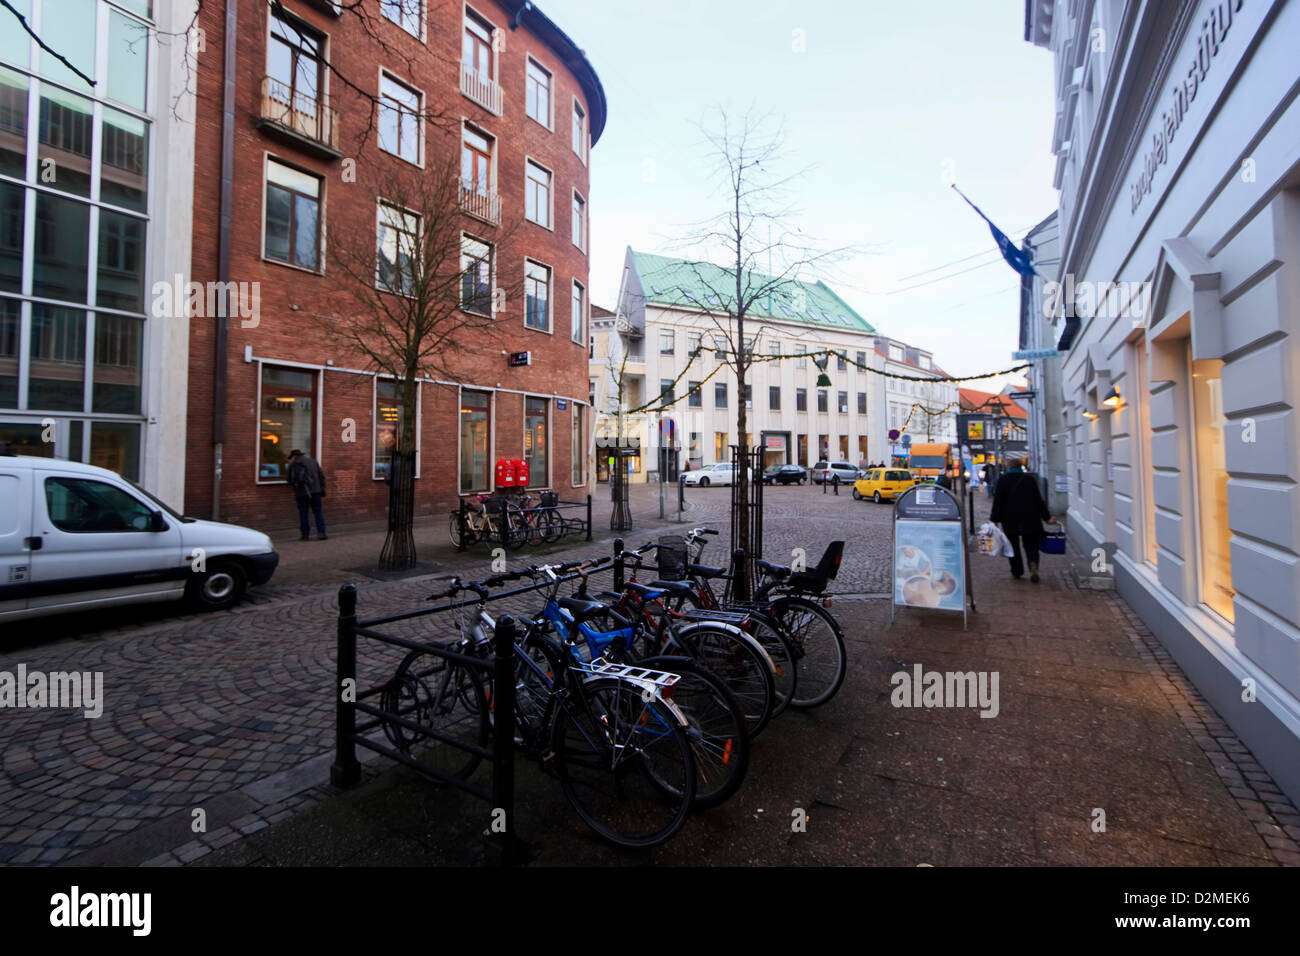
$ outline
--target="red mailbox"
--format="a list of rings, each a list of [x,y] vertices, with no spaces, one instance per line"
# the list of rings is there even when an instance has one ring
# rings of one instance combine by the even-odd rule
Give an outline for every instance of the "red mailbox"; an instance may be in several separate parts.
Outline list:
[[[521,488],[527,487],[530,479],[530,471],[528,462],[524,460],[514,460],[509,463],[513,468],[516,485]]]
[[[512,487],[516,486],[516,475],[515,466],[517,462],[507,459],[498,459],[495,464],[495,473],[496,479],[495,483],[497,488]]]

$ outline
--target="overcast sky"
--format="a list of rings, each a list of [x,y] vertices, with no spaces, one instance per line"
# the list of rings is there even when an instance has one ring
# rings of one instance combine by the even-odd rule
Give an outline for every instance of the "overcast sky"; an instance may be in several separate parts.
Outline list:
[[[690,222],[717,211],[726,199],[711,188],[699,124],[718,106],[738,115],[752,108],[769,113],[784,125],[790,171],[813,167],[796,185],[800,226],[827,248],[851,245],[869,250],[836,268],[831,286],[881,332],[934,351],[936,362],[956,375],[1006,368],[1017,345],[1018,276],[999,257],[986,225],[946,184],[952,179],[1015,241],[1057,207],[1050,143],[1054,106],[1050,53],[1023,41],[1024,0],[655,0],[539,0],[538,5],[585,50],[603,83],[610,111],[606,128],[592,155],[590,280],[595,304],[614,307],[625,247],[670,254]]]

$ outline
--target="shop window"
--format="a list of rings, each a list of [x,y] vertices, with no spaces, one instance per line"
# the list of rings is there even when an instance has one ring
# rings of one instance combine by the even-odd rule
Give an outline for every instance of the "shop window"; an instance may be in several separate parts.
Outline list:
[[[586,460],[583,421],[583,407],[571,401],[570,427],[571,431],[571,470],[572,474],[571,483],[575,486],[585,485],[585,466]]]
[[[377,378],[375,388],[374,430],[373,447],[374,451],[373,478],[380,479],[387,477],[395,454],[401,449],[401,435],[403,424],[408,413],[401,400],[401,389],[399,383],[392,379]],[[419,474],[417,446],[416,469],[416,478]]]
[[[262,366],[261,411],[259,423],[259,459],[258,476],[260,480],[282,481],[287,478],[289,452],[296,448],[313,455],[315,448],[315,373],[293,369]]]
[[[1199,523],[1201,601],[1232,622],[1234,615],[1228,508],[1225,430],[1227,423],[1223,413],[1222,390],[1222,361],[1215,359],[1191,361],[1192,403],[1196,489]]]
[[[460,414],[460,493],[466,493],[489,490],[491,486],[491,476],[489,472],[490,412],[491,393],[465,390],[461,393]]]
[[[525,399],[524,444],[524,459],[529,465],[529,487],[549,487],[548,454],[547,399],[530,397]]]

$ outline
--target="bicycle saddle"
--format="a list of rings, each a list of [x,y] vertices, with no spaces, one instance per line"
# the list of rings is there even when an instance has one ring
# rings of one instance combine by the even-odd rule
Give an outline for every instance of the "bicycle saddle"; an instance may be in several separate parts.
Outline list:
[[[606,605],[596,601],[592,601],[574,597],[561,597],[556,603],[571,614],[575,622],[579,624],[597,617],[607,616],[620,621],[623,620]]]
[[[665,592],[665,588],[658,586],[650,586],[634,581],[628,581],[626,585],[627,587],[643,597],[649,599],[654,599],[662,596]]]
[[[756,561],[757,567],[777,579],[782,580],[788,577],[791,573],[791,567],[776,565],[760,559]]]
[[[695,563],[687,564],[688,573],[699,577],[713,579],[726,576],[726,570],[722,568],[704,565]]]
[[[693,593],[693,588],[690,581],[663,581],[658,580],[651,582],[650,586],[672,595],[688,596]]]

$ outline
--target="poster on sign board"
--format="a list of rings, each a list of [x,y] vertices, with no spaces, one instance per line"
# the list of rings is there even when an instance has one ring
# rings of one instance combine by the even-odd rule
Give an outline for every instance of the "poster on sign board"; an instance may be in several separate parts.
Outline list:
[[[964,537],[961,522],[900,518],[895,522],[894,601],[895,605],[957,611],[963,611],[965,602]]]

